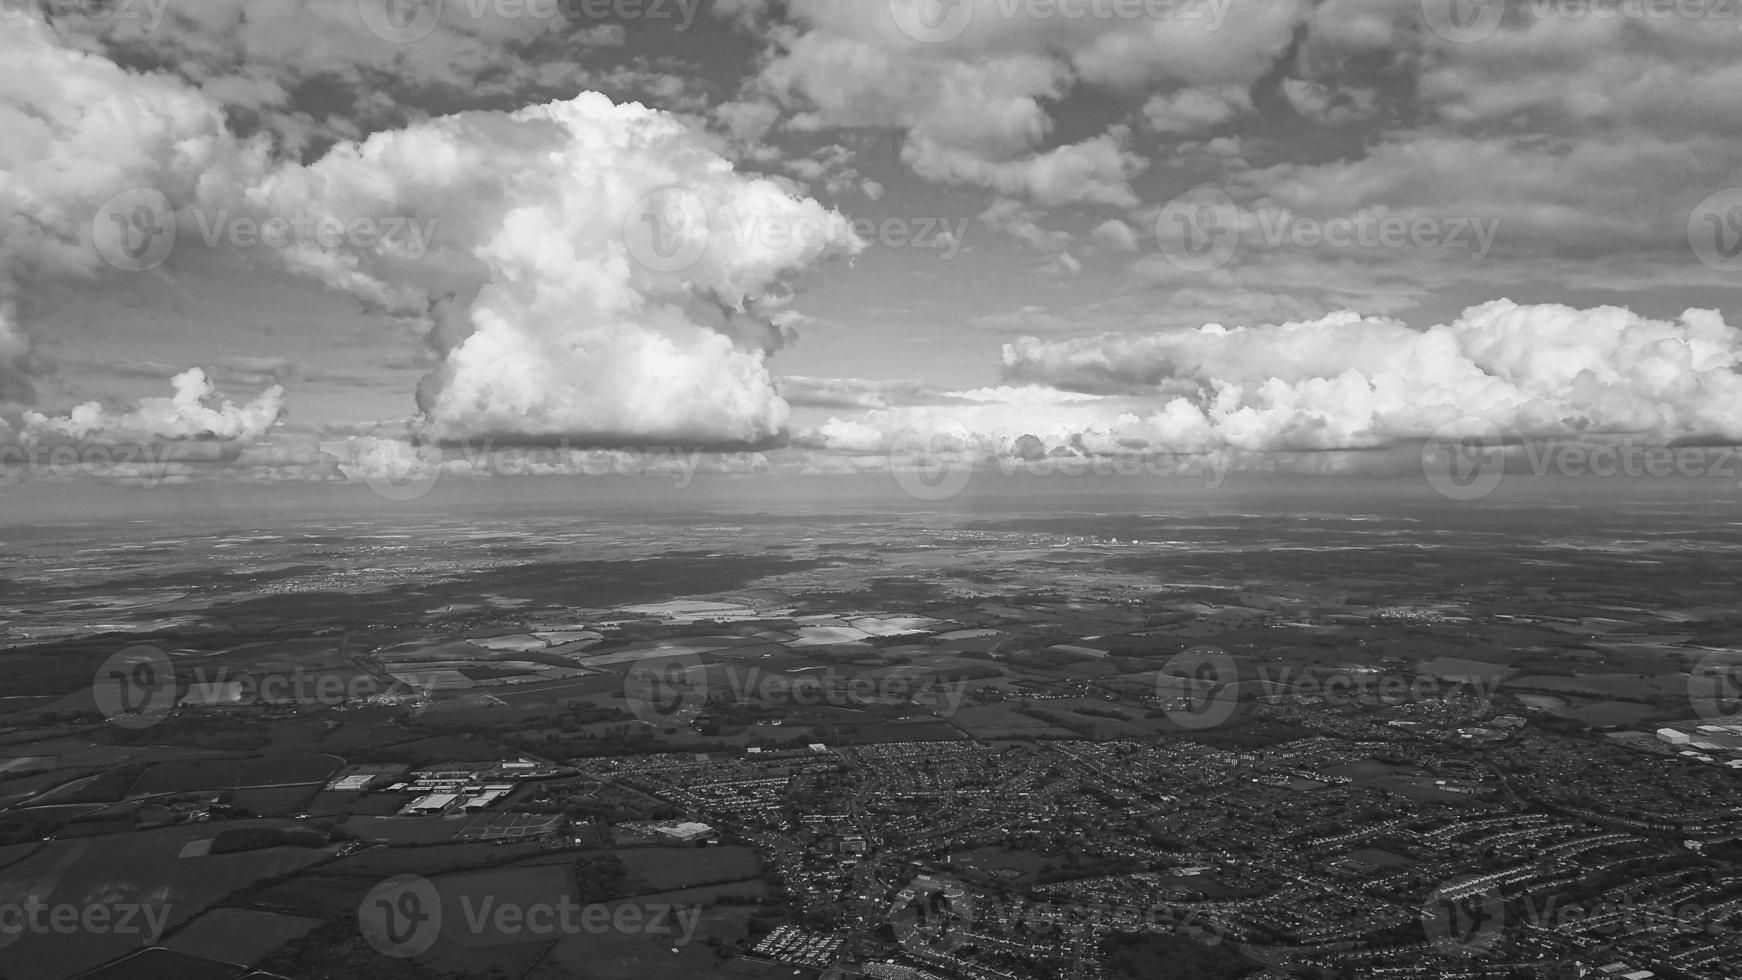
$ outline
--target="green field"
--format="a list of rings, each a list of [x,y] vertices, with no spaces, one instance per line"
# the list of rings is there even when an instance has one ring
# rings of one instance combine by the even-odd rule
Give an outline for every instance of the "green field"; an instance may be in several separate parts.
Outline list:
[[[122,835],[49,842],[31,856],[8,867],[0,881],[0,905],[22,903],[29,895],[51,904],[68,903],[76,905],[138,903],[161,908],[170,927],[179,924],[220,899],[255,882],[295,871],[330,855],[331,849],[276,847],[236,854],[180,857],[188,843],[214,838],[218,831],[254,828],[296,828],[291,821],[232,821],[222,825],[189,825]],[[140,936],[104,932],[88,934],[72,945],[55,935],[25,933],[6,952],[6,975],[13,980],[49,980],[110,960],[139,945]]]
[[[318,926],[321,920],[246,909],[218,908],[189,923],[164,942],[164,946],[173,950],[220,961],[252,966],[287,942],[299,938]]]

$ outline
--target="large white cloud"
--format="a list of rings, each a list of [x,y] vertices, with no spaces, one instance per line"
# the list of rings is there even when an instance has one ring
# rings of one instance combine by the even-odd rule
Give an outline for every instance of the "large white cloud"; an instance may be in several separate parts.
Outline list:
[[[780,331],[758,333],[751,322],[777,314],[785,277],[829,254],[851,254],[863,246],[839,216],[774,180],[741,176],[694,131],[667,114],[585,93],[575,99],[503,114],[471,113],[439,119],[342,147],[308,167],[280,170],[253,192],[251,204],[268,212],[407,222],[434,229],[430,252],[417,258],[395,249],[293,250],[288,259],[336,286],[393,305],[437,302],[442,365],[420,393],[422,407],[440,439],[509,435],[755,443],[778,435],[788,412],[764,364],[765,348]],[[673,262],[635,248],[642,220],[671,223]],[[735,342],[747,331],[759,342]]]
[[[127,73],[106,59],[66,49],[42,21],[13,15],[0,33],[0,156],[0,401],[31,402],[34,366],[20,302],[32,281],[66,276],[91,277],[107,270],[94,243],[95,221],[106,202],[122,191],[144,185],[185,200],[257,170],[263,158],[260,146],[233,140],[217,107],[172,79]]]
[[[1526,306],[1499,299],[1470,309],[1451,323],[1418,332],[1393,319],[1346,313],[1274,326],[1220,327],[1056,341],[1026,338],[1005,346],[1005,371],[1026,386],[958,394],[967,404],[891,407],[833,419],[801,435],[802,446],[850,454],[887,451],[920,434],[955,432],[978,451],[999,455],[1039,452],[1102,455],[1230,449],[1258,452],[1347,450],[1385,447],[1426,437],[1445,425],[1478,418],[1519,439],[1627,434],[1662,443],[1682,438],[1742,440],[1742,336],[1713,311],[1690,310],[1678,320],[1653,320],[1615,306],[1583,310],[1556,305]]]
[[[138,188],[169,207],[182,239],[234,248],[240,222],[285,222],[289,237],[257,253],[393,314],[433,319],[432,342],[443,362],[417,395],[433,436],[445,439],[571,436],[596,440],[759,443],[778,436],[789,412],[763,362],[782,339],[786,278],[828,254],[851,254],[863,246],[845,222],[781,181],[740,176],[704,136],[669,114],[592,93],[511,113],[471,111],[343,143],[312,164],[268,160],[265,140],[237,140],[213,99],[171,76],[126,72],[101,56],[70,51],[42,22],[23,17],[0,37],[0,201],[0,376],[26,366],[30,351],[16,322],[17,295],[34,278],[119,272],[104,268],[94,236],[100,209],[118,192]],[[658,235],[674,237],[679,253],[636,251],[641,219],[659,221]]]

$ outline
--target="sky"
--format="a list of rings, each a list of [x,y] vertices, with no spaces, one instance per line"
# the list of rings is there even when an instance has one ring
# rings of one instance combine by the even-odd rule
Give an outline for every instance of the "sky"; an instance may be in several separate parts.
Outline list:
[[[419,496],[440,480],[638,474],[889,476],[924,500],[949,491],[951,470],[1081,461],[1085,472],[1419,473],[1439,443],[1471,443],[1516,469],[1544,466],[1528,445],[1557,445],[1551,469],[1592,467],[1589,449],[1702,450],[1669,468],[1711,471],[1742,435],[1738,292],[1742,274],[1742,6],[1715,0],[56,0],[0,3],[0,431],[0,494],[72,484],[365,486],[390,499]]]

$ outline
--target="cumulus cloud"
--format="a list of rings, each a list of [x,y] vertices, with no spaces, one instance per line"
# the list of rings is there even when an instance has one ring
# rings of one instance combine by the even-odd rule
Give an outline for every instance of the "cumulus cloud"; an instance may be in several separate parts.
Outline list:
[[[96,220],[107,202],[123,191],[150,186],[182,199],[192,198],[199,189],[233,185],[240,175],[256,171],[264,158],[262,148],[230,137],[219,108],[172,79],[128,73],[109,61],[66,49],[44,22],[28,17],[11,17],[0,35],[0,158],[0,402],[32,402],[33,379],[42,369],[22,319],[20,299],[33,282],[62,277],[92,277],[108,271],[95,244]]]
[[[1501,299],[1471,308],[1451,323],[1416,332],[1397,320],[1343,313],[1312,321],[1230,329],[1214,324],[1198,330],[1049,342],[1027,338],[1005,346],[1005,370],[1013,378],[1078,390],[1136,392],[1147,390],[1187,399],[1221,441],[1243,449],[1326,449],[1376,446],[1428,434],[1438,425],[1466,415],[1481,417],[1520,437],[1599,433],[1643,433],[1659,439],[1706,438],[1742,439],[1742,378],[1734,372],[1742,357],[1738,334],[1714,311],[1690,310],[1676,321],[1652,320],[1616,306],[1579,310],[1557,305],[1523,306]]]
[[[1135,253],[1141,248],[1138,236],[1133,227],[1118,219],[1109,219],[1093,229],[1092,234],[1097,241],[1120,252]]]
[[[431,438],[546,437],[758,444],[778,436],[789,414],[763,361],[787,339],[789,277],[828,254],[851,254],[863,247],[845,222],[782,180],[743,176],[714,150],[714,141],[672,115],[592,93],[515,112],[461,112],[340,144],[312,164],[270,159],[267,141],[237,139],[213,99],[169,75],[129,73],[102,57],[70,51],[43,22],[24,17],[0,36],[0,172],[0,347],[0,395],[29,396],[18,376],[31,360],[13,298],[30,279],[103,273],[99,212],[121,190],[144,189],[154,196],[152,222],[172,221],[190,239],[241,220],[290,222],[297,229],[343,229],[340,235],[298,233],[266,252],[287,268],[398,316],[431,319],[430,341],[442,361],[417,392]]]
[[[285,412],[285,391],[274,385],[249,402],[238,405],[221,396],[202,369],[192,368],[172,378],[172,396],[144,399],[128,412],[114,412],[94,401],[77,406],[66,416],[52,417],[36,412],[25,412],[22,418],[22,436],[29,441],[68,439],[81,442],[142,443],[166,440],[249,442],[261,440]]]
[[[1251,109],[1250,94],[1243,89],[1233,88],[1219,93],[1187,88],[1175,93],[1153,96],[1143,107],[1143,113],[1152,128],[1159,132],[1173,134],[1190,134],[1205,131],[1230,120],[1240,113]]]
[[[741,176],[695,131],[668,114],[590,94],[509,114],[471,113],[438,119],[341,147],[306,168],[282,168],[255,190],[252,203],[271,212],[338,218],[410,216],[438,229],[430,253],[413,260],[398,250],[290,250],[286,259],[322,281],[405,312],[433,303],[441,365],[419,391],[419,404],[436,438],[453,441],[501,435],[756,444],[778,435],[788,416],[763,360],[782,335],[776,324],[787,276],[830,254],[851,254],[863,247],[840,217],[775,180]]]
[[[1580,309],[1497,300],[1470,309],[1451,323],[1416,332],[1397,320],[1343,313],[1316,320],[1232,329],[1213,324],[1200,329],[1055,341],[1026,338],[1005,346],[1005,371],[1017,385],[955,393],[931,405],[887,406],[829,420],[796,436],[795,444],[817,451],[852,454],[891,453],[920,436],[933,442],[944,435],[968,455],[1001,457],[1322,452],[1386,448],[1427,437],[1442,427],[1480,419],[1516,439],[1639,436],[1659,443],[1681,439],[1742,441],[1742,338],[1713,311],[1690,310],[1677,320],[1654,320],[1617,307]]]

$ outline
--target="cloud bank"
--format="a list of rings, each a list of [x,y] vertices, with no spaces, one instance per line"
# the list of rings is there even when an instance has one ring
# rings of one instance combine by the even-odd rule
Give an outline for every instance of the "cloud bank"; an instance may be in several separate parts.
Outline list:
[[[986,453],[1001,455],[1035,452],[1095,455],[1235,449],[1256,452],[1361,450],[1424,439],[1443,427],[1478,418],[1516,439],[1636,434],[1655,441],[1742,439],[1742,336],[1714,311],[1689,310],[1677,320],[1653,320],[1616,306],[1585,309],[1497,300],[1471,308],[1451,323],[1417,332],[1398,320],[1347,313],[1279,325],[1170,331],[1051,341],[1025,337],[1004,347],[1004,373],[1027,387],[989,390],[982,404],[895,407],[833,419],[804,434],[802,443],[820,450],[859,453],[885,451],[917,430],[951,429]]]
[[[52,417],[36,412],[24,413],[22,433],[28,441],[55,440],[60,436],[73,441],[129,444],[168,440],[209,440],[233,442],[254,442],[262,439],[285,412],[285,391],[276,385],[245,404],[237,405],[220,396],[202,369],[194,368],[172,378],[173,396],[143,399],[131,411],[116,413],[93,401],[76,407],[66,416]]]

